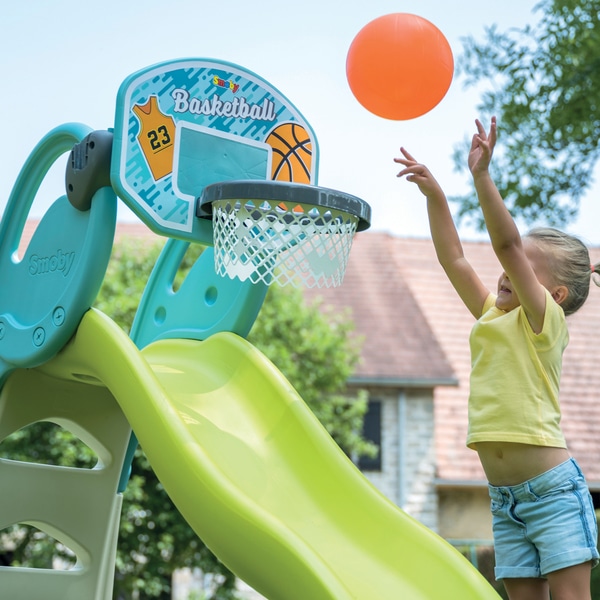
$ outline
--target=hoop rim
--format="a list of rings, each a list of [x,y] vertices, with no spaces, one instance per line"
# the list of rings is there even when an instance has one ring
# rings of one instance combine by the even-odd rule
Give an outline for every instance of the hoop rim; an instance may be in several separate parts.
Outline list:
[[[206,219],[212,219],[212,203],[219,200],[234,200],[238,199],[275,201],[326,207],[346,212],[358,218],[357,231],[363,231],[369,228],[371,224],[371,207],[366,201],[347,193],[319,186],[305,184],[267,180],[234,180],[218,182],[205,186],[200,197],[197,199],[196,216]]]

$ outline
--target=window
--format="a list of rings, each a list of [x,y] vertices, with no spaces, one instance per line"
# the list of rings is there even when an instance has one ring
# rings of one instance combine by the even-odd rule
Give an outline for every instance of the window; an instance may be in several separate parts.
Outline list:
[[[378,400],[369,401],[367,411],[364,418],[363,431],[363,437],[377,446],[379,450],[376,456],[372,458],[367,456],[359,457],[358,466],[362,471],[381,471],[382,463],[381,434],[381,422],[382,402]]]

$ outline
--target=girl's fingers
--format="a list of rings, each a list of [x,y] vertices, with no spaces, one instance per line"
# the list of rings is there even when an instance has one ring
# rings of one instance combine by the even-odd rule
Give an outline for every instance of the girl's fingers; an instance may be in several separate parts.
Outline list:
[[[482,123],[477,119],[475,120],[478,132],[476,135],[480,137],[483,141],[487,139],[487,135]]]
[[[493,116],[492,123],[490,129],[490,135],[489,133],[490,143],[495,144],[497,137],[496,119]]]
[[[417,161],[404,147],[400,147],[400,150],[404,157],[404,158],[397,157],[393,159],[395,162],[404,165],[405,168],[400,171],[397,175],[398,178],[408,174],[407,181],[413,181],[415,177],[426,177],[426,169],[420,164]]]
[[[403,147],[401,147],[400,150],[405,157],[410,160],[416,162],[416,159]]]
[[[401,147],[400,150],[404,157],[404,158],[400,157],[394,158],[394,162],[399,163],[407,167],[415,166],[418,164],[415,158],[403,147]]]
[[[489,140],[495,142],[496,136],[496,118],[494,115],[491,119],[491,121],[489,133],[487,133],[483,125],[479,119],[475,119],[476,126],[478,131],[478,135],[485,141]]]
[[[427,177],[427,171],[422,165],[416,164],[417,165],[410,166],[406,168],[399,172],[397,176],[400,177],[404,175],[407,175],[411,177]]]

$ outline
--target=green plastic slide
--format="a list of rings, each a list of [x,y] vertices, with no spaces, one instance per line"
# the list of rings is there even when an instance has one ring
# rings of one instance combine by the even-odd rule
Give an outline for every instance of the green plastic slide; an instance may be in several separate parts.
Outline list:
[[[107,387],[121,407],[165,489],[198,535],[230,569],[270,600],[301,599],[321,600],[425,598],[498,599],[496,593],[470,563],[445,541],[400,510],[377,491],[342,452],[289,383],[271,362],[246,340],[231,333],[218,333],[203,341],[175,339],[160,340],[139,351],[130,340],[108,317],[93,309],[86,313],[73,339],[55,359],[37,368],[47,375]]]

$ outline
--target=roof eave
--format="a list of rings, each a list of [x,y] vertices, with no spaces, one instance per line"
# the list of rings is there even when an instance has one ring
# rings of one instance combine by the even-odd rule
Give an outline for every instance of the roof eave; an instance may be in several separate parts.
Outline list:
[[[440,386],[458,386],[458,379],[452,377],[432,378],[407,378],[399,377],[399,378],[380,376],[355,376],[349,378],[346,382],[350,385],[358,386],[363,385],[385,387],[408,388],[432,388]]]

